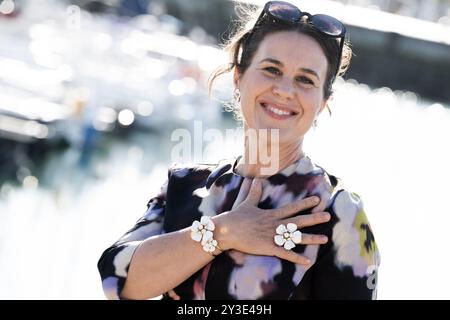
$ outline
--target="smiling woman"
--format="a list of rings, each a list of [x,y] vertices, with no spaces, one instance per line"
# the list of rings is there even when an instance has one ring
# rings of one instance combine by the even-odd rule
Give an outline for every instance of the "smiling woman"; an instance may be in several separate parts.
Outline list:
[[[376,298],[376,281],[379,258],[378,250],[360,198],[357,194],[345,189],[340,180],[317,165],[303,151],[303,138],[327,104],[335,78],[347,69],[352,51],[345,43],[345,27],[337,20],[329,16],[302,12],[290,3],[276,1],[267,3],[257,18],[242,20],[243,26],[227,44],[231,54],[230,64],[214,73],[212,79],[225,72],[234,71],[235,96],[244,127],[244,154],[215,164],[176,164],[169,169],[168,177],[159,194],[149,200],[147,211],[135,226],[104,252],[98,264],[106,297],[110,298],[145,299],[161,295],[166,299],[370,299]],[[272,173],[267,174],[263,155],[270,154]],[[265,135],[268,130],[275,134]]]
[[[267,35],[261,43],[246,71],[240,74],[237,68],[235,79],[236,86],[241,92],[241,109],[246,126],[255,129],[279,129],[280,147],[285,146],[291,150],[286,150],[287,154],[301,150],[299,145],[301,141],[298,137],[303,137],[309,129],[317,115],[324,109],[326,102],[323,96],[322,86],[326,76],[328,64],[319,44],[309,36],[293,31],[284,31]],[[295,47],[302,48],[302,50],[291,50]]]

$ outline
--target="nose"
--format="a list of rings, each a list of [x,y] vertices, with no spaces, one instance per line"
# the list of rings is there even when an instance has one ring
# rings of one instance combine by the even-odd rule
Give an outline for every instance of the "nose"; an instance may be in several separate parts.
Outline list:
[[[281,80],[273,86],[272,91],[275,96],[286,99],[292,99],[294,96],[294,88],[292,87],[292,83],[288,80]]]

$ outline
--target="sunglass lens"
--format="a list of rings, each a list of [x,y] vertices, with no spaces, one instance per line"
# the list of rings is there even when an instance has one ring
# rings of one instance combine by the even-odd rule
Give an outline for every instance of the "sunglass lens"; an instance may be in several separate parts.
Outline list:
[[[330,16],[322,14],[318,14],[313,16],[312,16],[310,21],[316,28],[329,35],[337,37],[342,36],[345,32],[345,28],[343,24],[338,20]]]
[[[289,22],[294,23],[298,21],[301,15],[301,11],[296,7],[289,3],[281,1],[273,1],[275,2],[271,2],[269,7],[268,8],[269,13],[273,16],[280,20]]]

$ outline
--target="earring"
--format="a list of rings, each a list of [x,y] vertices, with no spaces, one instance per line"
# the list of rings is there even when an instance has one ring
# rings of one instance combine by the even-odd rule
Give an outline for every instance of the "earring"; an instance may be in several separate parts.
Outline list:
[[[316,129],[317,127],[317,119],[315,119],[313,123],[313,128]]]
[[[240,102],[240,91],[237,87],[234,91],[233,100],[236,102]]]

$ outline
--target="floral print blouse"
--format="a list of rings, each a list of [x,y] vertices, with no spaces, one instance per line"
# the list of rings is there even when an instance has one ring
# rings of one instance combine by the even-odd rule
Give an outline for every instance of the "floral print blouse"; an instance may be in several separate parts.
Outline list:
[[[307,256],[313,263],[307,267],[272,256],[258,256],[230,250],[221,254],[170,292],[163,295],[163,299],[179,298],[184,299],[356,299],[376,299],[377,273],[380,260],[378,249],[360,198],[357,194],[345,189],[340,180],[312,162],[308,156],[304,156],[279,172],[262,180],[263,192],[258,207],[264,209],[277,208],[301,198],[317,195],[321,198],[320,208],[331,214],[331,220],[323,224],[302,228],[301,232],[328,235],[328,243],[321,245],[298,245],[292,250]],[[133,253],[142,241],[152,236],[175,231],[191,226],[194,220],[200,220],[202,215],[212,216],[230,210],[244,200],[248,192],[241,187],[245,178],[236,173],[235,167],[240,157],[223,160],[216,164],[172,165],[168,172],[168,177],[159,194],[151,198],[147,205],[148,209],[132,228],[103,253],[98,263],[103,289],[108,299],[120,299]],[[301,215],[311,213],[310,209],[297,213]]]

